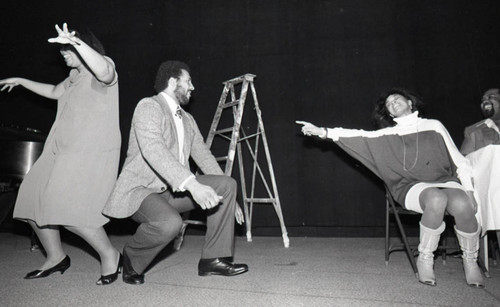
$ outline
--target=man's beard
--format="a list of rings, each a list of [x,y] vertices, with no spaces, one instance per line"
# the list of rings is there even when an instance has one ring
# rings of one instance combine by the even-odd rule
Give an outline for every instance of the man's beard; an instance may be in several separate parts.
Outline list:
[[[481,109],[482,113],[485,118],[489,118],[493,116],[495,114],[495,110],[494,105],[488,102],[481,105]],[[489,106],[492,108],[485,108],[485,106]]]
[[[174,93],[180,105],[183,106],[187,105],[189,102],[189,98],[187,95],[187,94],[181,92],[180,87],[177,87],[174,91]]]

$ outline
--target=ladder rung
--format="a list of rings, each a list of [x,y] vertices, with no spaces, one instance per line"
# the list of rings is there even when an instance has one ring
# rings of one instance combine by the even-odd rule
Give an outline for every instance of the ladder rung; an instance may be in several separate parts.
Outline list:
[[[218,162],[222,161],[226,161],[228,160],[228,156],[224,156],[220,157],[216,157],[216,161]]]
[[[275,199],[271,198],[249,198],[245,200],[245,202],[249,202],[262,203],[275,203],[276,201]]]
[[[230,128],[219,129],[221,130],[217,130],[213,133],[218,134],[222,134],[226,133],[231,132],[233,131],[233,127],[228,127]]]
[[[226,108],[234,106],[239,104],[240,103],[240,99],[233,101],[222,104],[220,105],[224,108]]]
[[[257,133],[250,135],[247,136],[239,139],[239,141],[243,141],[243,140],[252,138],[258,135],[262,134],[262,132],[258,132],[260,133]]]
[[[232,138],[226,135],[222,134],[218,134],[218,136],[229,141],[232,141]]]
[[[206,223],[202,221],[196,220],[188,220],[190,219],[182,221],[186,224],[197,225],[206,225]]]

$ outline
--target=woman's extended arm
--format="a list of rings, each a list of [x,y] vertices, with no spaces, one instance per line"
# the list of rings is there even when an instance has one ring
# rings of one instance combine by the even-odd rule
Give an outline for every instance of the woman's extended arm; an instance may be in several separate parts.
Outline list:
[[[20,85],[33,92],[44,97],[57,100],[64,92],[64,87],[62,82],[57,85],[42,83],[22,78],[12,77],[14,78],[9,78],[0,80],[0,86],[2,86],[1,91],[8,89],[8,92],[10,92],[14,86]]]
[[[382,129],[373,131],[369,131],[357,129],[331,128],[318,127],[308,122],[302,121],[296,121],[297,124],[303,125],[302,129],[302,133],[308,136],[314,135],[324,139],[328,138],[332,140],[347,153],[362,163],[375,174],[380,177],[379,167],[374,158],[380,150],[380,142],[379,137],[389,134],[394,134],[394,132],[389,129]]]
[[[371,131],[364,130],[360,129],[353,129],[339,128],[341,127],[334,128],[318,127],[311,123],[304,121],[296,121],[297,124],[303,125],[301,130],[304,135],[311,136],[317,136],[323,139],[328,138],[332,139],[334,141],[338,141],[342,137],[362,137],[373,138],[381,136],[387,134],[395,134],[389,129],[382,129]]]

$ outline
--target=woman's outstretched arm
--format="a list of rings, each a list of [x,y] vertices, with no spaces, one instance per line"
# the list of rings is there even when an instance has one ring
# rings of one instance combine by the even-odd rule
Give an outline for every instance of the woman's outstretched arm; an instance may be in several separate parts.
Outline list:
[[[47,98],[56,100],[62,95],[64,91],[64,87],[62,82],[57,85],[42,83],[30,80],[23,78],[14,77],[0,80],[1,91],[8,90],[9,93],[13,87],[20,85],[33,92],[39,95]]]

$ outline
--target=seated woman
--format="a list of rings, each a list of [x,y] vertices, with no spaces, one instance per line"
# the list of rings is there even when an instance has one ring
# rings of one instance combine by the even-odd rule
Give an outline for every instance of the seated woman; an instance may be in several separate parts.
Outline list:
[[[302,127],[303,134],[317,136],[323,139],[330,138],[349,154],[361,162],[383,180],[395,200],[407,209],[421,213],[419,253],[417,264],[419,281],[435,287],[436,283],[433,267],[434,259],[433,253],[437,248],[441,233],[445,230],[444,215],[446,211],[454,217],[456,225],[455,229],[463,255],[463,264],[467,283],[472,287],[484,288],[482,273],[477,263],[480,229],[475,216],[477,205],[474,199],[471,177],[471,170],[466,159],[459,152],[446,129],[438,120],[419,118],[418,109],[422,103],[418,97],[403,89],[393,89],[379,99],[375,108],[375,117],[382,129],[372,131],[338,128],[322,128],[307,122],[297,121]]]

